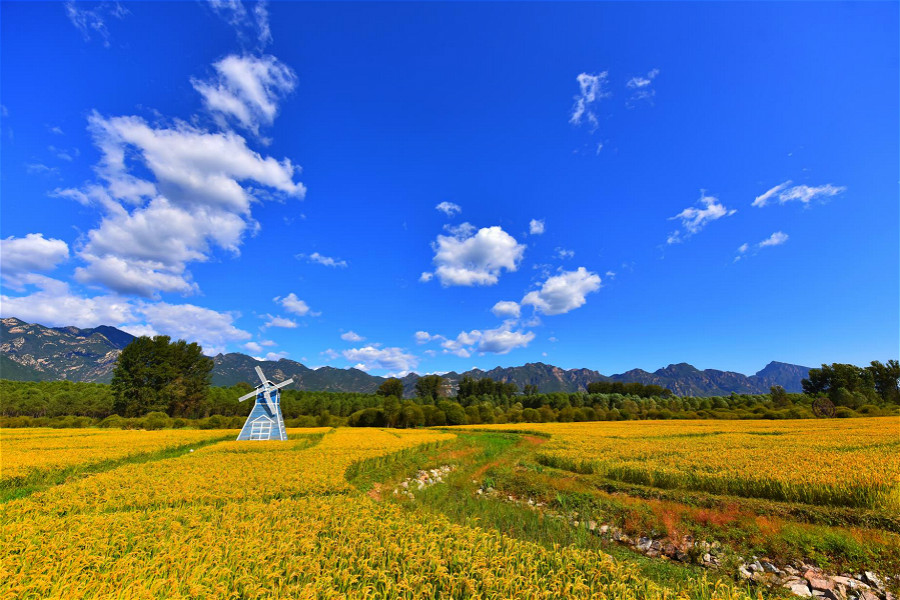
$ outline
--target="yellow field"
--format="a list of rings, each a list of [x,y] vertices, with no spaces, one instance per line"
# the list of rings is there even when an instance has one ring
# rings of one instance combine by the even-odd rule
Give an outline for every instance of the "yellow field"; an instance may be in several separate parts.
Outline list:
[[[123,458],[133,455],[176,447],[231,435],[231,431],[211,430],[162,430],[158,431],[86,429],[6,429],[0,430],[0,451],[2,458],[0,477],[3,481],[24,477],[35,471],[47,471]]]
[[[547,548],[484,529],[454,525],[441,515],[405,509],[394,503],[376,501],[354,490],[344,479],[344,470],[355,461],[454,436],[442,432],[336,429],[312,447],[303,440],[251,443],[222,442],[176,458],[126,466],[48,489],[4,505],[0,557],[0,598],[465,598],[673,598],[673,594],[642,578],[632,566],[622,565],[599,553],[567,548]],[[743,598],[730,587],[719,587],[708,598]]]
[[[544,464],[600,474],[610,479],[664,488],[682,488],[751,497],[819,504],[870,508],[897,509],[900,480],[900,421],[895,417],[793,421],[664,421],[521,424],[469,426],[463,428],[529,430],[552,435],[542,450]]]

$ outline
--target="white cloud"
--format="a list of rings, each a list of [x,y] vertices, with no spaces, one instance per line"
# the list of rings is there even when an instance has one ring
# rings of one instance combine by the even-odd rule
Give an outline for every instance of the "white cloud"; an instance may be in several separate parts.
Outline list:
[[[255,360],[260,361],[271,361],[276,362],[290,355],[285,351],[281,351],[277,352],[271,351],[273,352],[269,352],[264,356],[252,356]]]
[[[305,259],[309,262],[319,264],[325,266],[338,268],[344,268],[348,266],[348,263],[344,260],[338,258],[326,256],[316,252],[309,255],[298,254],[296,258]]]
[[[28,163],[26,166],[26,172],[31,175],[59,175],[59,169],[55,167],[51,167],[42,163]]]
[[[366,371],[374,369],[385,369],[405,375],[418,364],[417,358],[413,355],[406,352],[402,349],[397,347],[380,348],[370,345],[364,347],[345,350],[341,353],[346,359],[357,363],[354,367]]]
[[[421,282],[426,283],[432,280],[434,275],[433,273],[429,272],[422,272],[419,278],[420,283]]]
[[[609,270],[605,272],[606,277],[607,277],[611,279],[615,278],[616,274],[614,271]]]
[[[494,315],[502,318],[508,317],[519,318],[521,311],[520,305],[514,301],[499,301],[491,309]]]
[[[329,348],[319,354],[323,356],[328,359],[332,359],[332,360],[340,356],[340,354],[333,349]]]
[[[213,354],[223,350],[228,343],[250,339],[251,334],[236,327],[234,321],[238,315],[230,312],[221,312],[189,304],[152,303],[144,301],[135,302],[117,295],[102,295],[91,297],[83,297],[72,291],[67,283],[41,276],[32,276],[31,283],[37,286],[40,290],[20,297],[0,296],[0,314],[5,317],[13,316],[29,322],[34,322],[49,326],[64,326],[73,325],[84,328],[106,325],[116,326],[135,335],[167,335],[173,338],[199,343],[207,354]]]
[[[142,315],[145,322],[161,334],[170,336],[174,339],[183,339],[189,342],[196,342],[202,346],[205,354],[212,355],[224,351],[226,345],[231,342],[250,339],[251,334],[236,327],[234,321],[238,314],[229,312],[220,312],[190,304],[175,305],[162,302],[155,303],[139,302],[136,310]]]
[[[579,267],[576,271],[568,271],[549,278],[544,282],[539,290],[527,293],[520,304],[534,306],[536,311],[546,315],[554,315],[567,313],[585,304],[587,294],[597,291],[601,286],[601,278],[595,273],[588,271],[583,267]]]
[[[767,247],[782,245],[788,240],[789,236],[780,231],[774,233],[768,238],[760,242],[759,245],[760,248]]]
[[[262,317],[269,320],[262,326],[265,328],[275,327],[284,328],[295,328],[299,325],[294,321],[288,318],[267,314]]]
[[[529,233],[533,235],[540,235],[544,233],[545,229],[545,224],[544,220],[532,219],[529,224]]]
[[[57,265],[69,258],[69,247],[63,240],[52,238],[44,238],[43,233],[31,233],[19,238],[11,236],[0,240],[0,271],[5,282],[16,289],[20,289],[24,282],[23,277],[26,273],[49,271],[55,269]]]
[[[499,328],[485,331],[479,343],[477,348],[479,352],[499,354],[506,354],[515,348],[525,347],[534,339],[535,335],[533,332],[511,331],[505,328]]]
[[[135,320],[134,308],[128,300],[116,295],[105,295],[86,298],[72,292],[67,283],[39,275],[31,275],[28,282],[38,287],[38,291],[23,296],[13,297],[0,294],[0,314],[4,317],[16,317],[28,322],[39,323],[46,326],[65,326],[72,325],[83,328],[101,325],[117,325],[130,322]]]
[[[306,302],[298,298],[295,293],[291,292],[286,297],[277,297],[273,298],[273,301],[279,304],[289,312],[301,316],[317,316],[322,313],[312,311]]]
[[[680,220],[683,230],[676,230],[667,237],[667,244],[679,243],[702,230],[709,223],[724,217],[732,215],[738,211],[734,209],[727,209],[717,198],[707,194],[701,189],[701,197],[698,203],[701,207],[688,207],[668,220]]]
[[[76,270],[76,278],[81,282],[103,284],[115,291],[150,296],[159,291],[189,293],[197,289],[186,269],[188,262],[208,260],[213,245],[237,254],[245,233],[258,227],[250,215],[251,203],[255,200],[252,189],[243,187],[242,182],[253,181],[288,196],[303,197],[306,188],[292,179],[297,168],[287,159],[280,162],[270,157],[264,158],[248,148],[243,138],[231,132],[211,133],[181,123],[169,129],[155,129],[138,117],[117,117],[106,119],[95,113],[89,119],[90,129],[103,157],[96,169],[104,185],[89,185],[82,189],[56,190],[56,195],[73,198],[82,203],[100,205],[106,213],[98,227],[90,232],[78,256],[88,264]],[[154,175],[156,180],[150,181],[132,175],[126,157]]]
[[[650,102],[655,95],[655,91],[652,86],[654,80],[659,74],[659,69],[653,69],[644,76],[637,76],[633,77],[626,82],[626,87],[633,91],[628,103],[629,106],[633,106],[637,102],[643,100]]]
[[[738,262],[743,258],[750,255],[749,253],[752,249],[752,254],[755,254],[764,248],[778,246],[782,245],[788,241],[789,236],[783,232],[778,231],[758,243],[751,246],[750,244],[746,243],[742,244],[738,249],[738,255],[734,257],[734,262]]]
[[[264,0],[253,4],[252,16],[240,0],[209,0],[209,5],[213,12],[234,28],[240,41],[245,44],[254,42],[257,48],[262,49],[272,41],[267,4]]]
[[[464,358],[470,357],[474,352],[500,354],[506,354],[512,350],[521,347],[525,347],[536,337],[533,332],[514,331],[515,320],[507,321],[500,327],[483,331],[477,330],[460,332],[455,339],[446,339],[441,345],[446,353],[452,354]]]
[[[433,335],[425,331],[419,331],[415,332],[414,337],[417,344],[423,344],[427,343],[431,341],[440,340],[446,339],[440,335]]]
[[[110,47],[109,33],[106,23],[106,18],[110,16],[121,19],[130,12],[117,2],[112,3],[106,2],[101,3],[93,9],[81,8],[80,3],[70,0],[64,4],[68,18],[81,33],[85,42],[91,41],[92,36],[97,36],[101,41],[104,47]]]
[[[525,245],[518,244],[514,238],[497,226],[481,228],[472,236],[469,231],[449,236],[439,235],[432,245],[435,255],[433,261],[437,267],[435,271],[443,286],[457,285],[461,286],[484,285],[492,285],[497,283],[502,270],[516,271],[524,253]]]
[[[579,92],[574,98],[575,102],[571,112],[569,122],[574,125],[580,125],[585,119],[590,123],[592,131],[596,129],[599,123],[594,107],[601,99],[612,95],[604,89],[608,81],[608,72],[605,71],[595,75],[584,73],[578,74],[577,79],[579,86]]]
[[[263,347],[259,343],[250,341],[244,344],[243,347],[247,350],[255,354],[259,354],[263,351]]]
[[[295,73],[287,66],[272,56],[229,55],[213,65],[216,71],[215,78],[208,80],[191,79],[192,85],[203,98],[205,107],[216,116],[236,121],[241,127],[258,135],[261,126],[268,126],[272,124],[278,112],[278,103],[295,88],[297,81]]]
[[[751,205],[755,207],[763,207],[774,201],[783,204],[792,201],[798,201],[806,205],[815,199],[835,196],[846,191],[847,187],[828,184],[820,186],[814,186],[800,185],[792,186],[792,181],[788,180],[768,190],[756,198]]]
[[[444,213],[446,216],[451,217],[455,214],[460,213],[462,209],[459,205],[447,201],[443,201],[434,207],[435,209]]]
[[[365,340],[364,337],[351,330],[340,335],[342,340],[350,342],[360,342]]]
[[[567,259],[575,257],[575,251],[566,249],[559,247],[555,248],[555,254],[556,258],[561,259]]]

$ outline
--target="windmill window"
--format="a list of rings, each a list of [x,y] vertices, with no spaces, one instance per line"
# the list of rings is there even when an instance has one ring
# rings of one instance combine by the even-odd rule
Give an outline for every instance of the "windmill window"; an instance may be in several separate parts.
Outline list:
[[[250,440],[266,440],[270,439],[271,429],[272,424],[268,421],[256,421],[251,424]]]

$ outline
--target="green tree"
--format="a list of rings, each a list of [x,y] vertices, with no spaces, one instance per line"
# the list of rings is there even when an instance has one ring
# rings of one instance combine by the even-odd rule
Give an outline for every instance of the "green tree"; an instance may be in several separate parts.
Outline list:
[[[401,399],[403,398],[404,388],[402,381],[397,378],[389,378],[381,384],[375,394],[385,397],[392,396]]]
[[[883,364],[879,361],[872,361],[870,366],[865,369],[871,373],[876,391],[886,403],[900,403],[900,370],[900,363],[896,360],[888,360],[887,364]]]
[[[778,407],[787,407],[790,403],[790,399],[785,389],[782,386],[776,385],[770,387],[770,393],[773,403]]]
[[[433,403],[439,398],[446,396],[446,386],[444,378],[439,375],[427,375],[419,378],[415,386],[416,397],[427,402]]]
[[[114,413],[127,417],[137,417],[152,412],[165,412],[170,416],[183,416],[196,417],[200,407],[204,401],[210,384],[213,361],[202,354],[202,348],[195,343],[188,344],[183,339],[171,344],[169,336],[141,337],[133,340],[120,354],[113,372],[112,384]]]

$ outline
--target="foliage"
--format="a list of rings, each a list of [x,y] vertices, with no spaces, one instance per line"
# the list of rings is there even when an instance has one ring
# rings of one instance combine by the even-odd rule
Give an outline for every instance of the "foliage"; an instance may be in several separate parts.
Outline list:
[[[404,390],[403,384],[401,380],[397,378],[389,378],[381,384],[376,392],[377,395],[386,397],[391,396],[398,398],[398,399],[403,398]]]
[[[673,395],[672,391],[662,386],[652,384],[646,385],[635,382],[628,383],[618,382],[594,382],[588,384],[587,389],[589,393],[602,394],[620,394],[637,396],[642,398],[659,397],[667,398]]]
[[[197,417],[210,384],[213,361],[202,354],[202,348],[196,343],[188,343],[183,340],[171,342],[169,336],[139,336],[126,346],[119,356],[113,373],[112,384],[114,399],[113,409],[116,414],[127,417],[137,417],[152,412],[164,412],[171,416]]]
[[[419,378],[415,386],[416,397],[424,401],[431,401],[428,403],[433,403],[438,399],[448,395],[447,388],[447,383],[445,379],[439,375],[428,375]]]
[[[869,367],[860,367],[850,364],[834,363],[830,365],[823,363],[820,369],[811,369],[808,378],[802,381],[804,393],[813,396],[827,394],[835,405],[854,408],[871,403],[886,403],[895,404],[900,402],[900,362],[890,359],[885,365],[879,361],[872,361]]]

